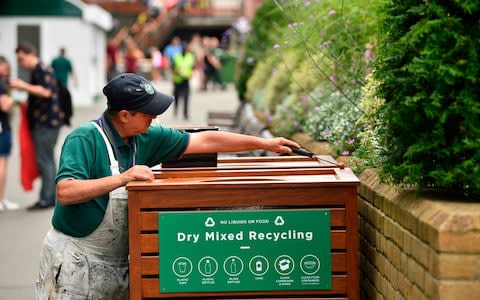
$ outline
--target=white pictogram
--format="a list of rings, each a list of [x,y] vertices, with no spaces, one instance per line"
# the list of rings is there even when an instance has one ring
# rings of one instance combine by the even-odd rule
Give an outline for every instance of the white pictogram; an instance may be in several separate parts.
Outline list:
[[[226,258],[223,265],[223,268],[226,274],[230,276],[237,276],[241,273],[242,273],[244,266],[243,261],[237,256],[231,256],[227,258]]]
[[[316,256],[312,254],[307,254],[309,255],[306,255],[301,259],[300,264],[301,269],[305,274],[309,275],[313,275],[318,272],[321,266],[321,264],[320,259]]]
[[[249,262],[249,269],[253,275],[257,276],[262,276],[268,272],[269,268],[269,263],[265,256],[256,255],[258,256],[253,256]]]
[[[215,223],[213,219],[214,218],[208,217],[205,222],[205,226],[208,227],[214,227],[215,225]]]
[[[289,269],[290,267],[291,261],[288,259],[283,259],[278,262],[278,265],[281,271],[285,271]]]
[[[175,274],[179,277],[187,277],[192,271],[192,263],[188,258],[184,257],[178,257],[172,264],[172,269]]]
[[[198,263],[198,270],[202,276],[207,277],[211,277],[216,274],[216,273],[218,269],[218,263],[213,257],[207,256],[201,259]]]
[[[294,270],[295,264],[293,260],[290,256],[286,255],[280,255],[275,261],[275,269],[279,274],[284,276],[289,274]]]
[[[285,224],[284,218],[283,220],[282,216],[277,216],[274,222],[275,225],[280,226],[281,226]]]

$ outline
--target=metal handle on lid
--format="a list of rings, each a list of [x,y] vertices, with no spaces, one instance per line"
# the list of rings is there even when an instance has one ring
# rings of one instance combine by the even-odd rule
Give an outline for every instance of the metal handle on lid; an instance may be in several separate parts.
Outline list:
[[[298,148],[293,146],[287,145],[285,146],[289,147],[292,151],[292,152],[299,155],[306,156],[313,158],[314,154],[311,152],[303,148]]]

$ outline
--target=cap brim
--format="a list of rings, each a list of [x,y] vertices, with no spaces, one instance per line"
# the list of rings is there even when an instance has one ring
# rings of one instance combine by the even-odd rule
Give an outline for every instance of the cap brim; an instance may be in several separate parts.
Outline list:
[[[137,111],[152,115],[159,115],[165,112],[174,100],[175,99],[171,96],[156,92],[155,96],[153,97],[151,101],[136,110]]]

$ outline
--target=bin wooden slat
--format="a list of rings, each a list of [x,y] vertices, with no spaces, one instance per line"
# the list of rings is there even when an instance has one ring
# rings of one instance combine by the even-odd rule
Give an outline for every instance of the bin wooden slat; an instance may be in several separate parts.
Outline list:
[[[162,190],[161,193],[145,193],[136,200],[142,209],[157,209],[160,204],[163,209],[175,210],[190,208],[205,208],[232,207],[245,207],[261,205],[268,207],[278,207],[282,206],[287,207],[312,207],[345,206],[344,197],[350,196],[348,191],[341,187],[331,187],[322,189],[322,199],[329,199],[320,204],[312,195],[318,193],[318,188],[313,188],[307,185],[301,188],[293,186],[282,188],[278,188],[273,191],[263,186],[256,190],[250,186],[246,185],[242,189],[245,193],[241,196],[236,196],[234,191],[240,187],[233,186],[220,189],[202,189],[201,195],[196,192],[197,197],[192,197],[191,193],[196,193],[193,191],[178,189]],[[207,199],[221,199],[220,203],[217,201],[214,202]]]
[[[218,165],[227,164],[237,165],[246,164],[250,166],[257,163],[274,163],[279,168],[283,168],[289,164],[293,162],[302,162],[306,163],[315,162],[316,160],[303,156],[293,155],[291,156],[270,156],[248,157],[220,157],[218,160]],[[333,159],[329,156],[318,156],[327,160]]]
[[[158,211],[142,211],[140,217],[140,226],[139,231],[151,231],[158,230]],[[342,227],[346,226],[346,213],[344,208],[330,208],[331,227]]]
[[[189,178],[212,177],[222,177],[229,176],[227,177],[254,176],[286,176],[299,175],[303,176],[308,175],[337,175],[332,169],[310,168],[301,166],[303,167],[299,167],[284,169],[274,169],[270,168],[260,169],[215,169],[211,170],[199,168],[192,169],[187,172],[181,169],[164,170],[154,173],[155,179],[176,178]]]
[[[146,276],[159,275],[159,256],[142,256],[141,262],[143,273]],[[332,255],[332,273],[345,273],[347,269],[345,261],[346,261],[346,253],[338,253],[334,252]]]
[[[271,157],[268,156],[264,157],[245,157],[223,158],[218,158],[217,167],[200,167],[188,168],[188,170],[211,170],[254,169],[258,170],[265,169],[285,169],[302,167],[303,168],[331,168],[333,164],[323,161],[320,162],[315,159],[313,159],[303,156],[283,156]],[[172,172],[185,170],[185,168],[162,168],[160,165],[153,168],[156,171]],[[329,161],[335,162],[330,156],[321,156],[319,157]]]
[[[187,300],[191,297],[199,297],[198,293],[178,293],[172,294],[164,293],[160,293],[159,288],[159,278],[142,278],[142,293],[145,298],[165,298],[174,296],[177,297],[186,297]],[[332,289],[329,291],[294,291],[289,293],[292,295],[298,295],[303,296],[307,295],[318,296],[313,299],[319,299],[326,300],[323,298],[318,298],[319,295],[337,294],[340,295],[347,293],[347,275],[332,275]],[[233,296],[237,295],[242,297],[250,295],[255,296],[266,295],[270,296],[279,295],[283,295],[286,293],[281,291],[269,292],[228,292],[229,296]],[[206,292],[202,292],[201,297],[216,297],[213,299],[217,299],[223,293]],[[340,298],[331,298],[334,299],[343,299],[342,295]]]
[[[146,234],[140,234],[140,249],[141,253],[159,253],[158,242],[158,233],[148,233]],[[346,241],[347,239],[345,230],[336,230],[331,232],[331,250],[344,250],[346,247]]]

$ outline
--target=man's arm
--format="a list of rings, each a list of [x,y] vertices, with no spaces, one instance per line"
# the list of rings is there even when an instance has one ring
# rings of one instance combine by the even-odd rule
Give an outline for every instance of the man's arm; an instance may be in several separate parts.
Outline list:
[[[50,99],[52,96],[52,90],[48,89],[41,85],[33,85],[24,81],[20,79],[14,79],[16,80],[11,80],[9,85],[10,87],[11,88],[23,90],[33,95],[38,97]]]
[[[296,147],[300,147],[298,144],[290,140],[280,137],[269,139],[246,135],[227,132],[209,131],[203,131],[205,132],[194,133],[190,134],[189,144],[183,154],[202,153],[227,152],[238,152],[262,149],[273,152],[282,153],[292,153],[291,149],[284,145],[288,145]]]
[[[96,179],[89,179],[85,180],[75,179],[64,179],[57,183],[57,200],[63,205],[69,205],[87,202],[95,198],[108,193],[126,184],[131,181],[135,181],[139,180],[150,181],[154,179],[154,176],[152,170],[146,166],[138,165],[131,168],[125,172],[118,175],[114,175]]]

